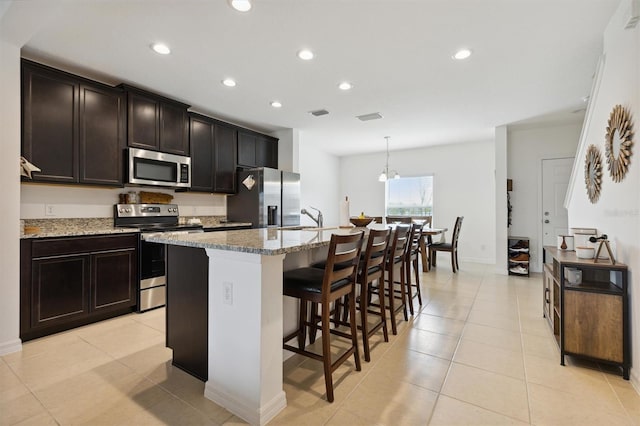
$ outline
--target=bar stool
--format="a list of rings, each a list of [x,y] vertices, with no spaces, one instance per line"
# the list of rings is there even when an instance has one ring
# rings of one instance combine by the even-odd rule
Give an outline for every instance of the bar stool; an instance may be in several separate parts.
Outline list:
[[[406,287],[410,314],[414,316],[413,294],[412,287],[415,287],[418,298],[419,305],[422,305],[420,282],[419,260],[420,252],[420,247],[422,236],[423,223],[418,224],[414,223],[411,227],[410,236],[406,251],[405,263]],[[413,269],[415,277],[415,284],[412,283],[411,278],[411,270]]]
[[[370,362],[370,349],[369,340],[378,330],[382,329],[385,343],[389,341],[386,317],[386,309],[384,301],[384,297],[379,297],[379,310],[374,310],[370,308],[371,292],[373,289],[373,283],[376,282],[380,285],[384,282],[384,271],[391,229],[379,230],[373,230],[372,228],[369,232],[365,253],[361,259],[357,283],[360,284],[360,293],[358,299],[358,308],[360,314],[362,335],[365,361]],[[368,321],[368,313],[378,317],[380,320],[370,327]]]
[[[459,216],[456,220],[452,235],[451,243],[432,243],[429,247],[429,256],[432,266],[436,266],[437,252],[439,251],[443,251],[451,253],[451,260],[452,270],[455,274],[459,270],[458,255],[458,241],[462,223],[465,216]]]
[[[377,304],[372,302],[370,306],[379,306],[384,303],[383,297],[387,297],[389,302],[388,307],[390,314],[391,325],[393,334],[397,336],[397,323],[395,315],[402,310],[404,314],[405,321],[408,321],[406,301],[405,274],[405,264],[406,248],[409,239],[410,225],[397,225],[394,230],[390,241],[384,268],[386,275],[384,281],[378,287],[371,290],[371,294],[377,294],[381,302]],[[395,289],[397,283],[400,288]],[[396,307],[396,301],[400,302]],[[386,282],[386,289],[384,285]]]
[[[300,268],[283,272],[283,291],[284,295],[300,299],[300,309],[298,329],[283,338],[283,348],[319,361],[323,362],[327,399],[330,403],[334,401],[332,373],[353,354],[357,372],[361,370],[360,360],[357,341],[357,329],[355,305],[355,285],[364,232],[359,232],[355,234],[343,235],[332,234],[325,269],[309,267]],[[307,327],[317,328],[316,320],[309,321],[307,317],[308,303],[321,304],[322,355],[305,350],[306,334]],[[330,328],[331,303],[347,295],[349,296],[350,326],[350,333]],[[331,358],[330,334],[337,335],[351,340],[351,346],[344,351],[334,362]],[[296,337],[298,342],[297,347],[286,343]]]

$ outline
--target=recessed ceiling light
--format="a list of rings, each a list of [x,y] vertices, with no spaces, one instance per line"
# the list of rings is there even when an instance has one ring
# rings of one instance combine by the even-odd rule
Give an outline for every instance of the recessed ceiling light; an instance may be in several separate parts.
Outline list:
[[[307,49],[303,49],[298,52],[298,57],[303,60],[310,60],[314,58],[314,53],[311,51]]]
[[[241,12],[245,12],[249,11],[252,7],[251,1],[249,0],[230,0],[229,2],[232,7],[236,10]]]
[[[274,101],[276,100],[270,102],[270,105],[275,108],[280,108],[282,107],[282,103],[278,101]]]
[[[341,82],[338,86],[341,90],[345,91],[349,90],[353,88],[353,86],[351,83],[347,82]]]
[[[222,84],[228,87],[235,87],[236,85],[236,81],[230,78],[225,78],[227,79],[222,80]]]
[[[166,55],[171,53],[170,48],[166,45],[162,43],[155,43],[151,45],[151,47],[156,53]]]
[[[460,60],[466,59],[470,57],[472,53],[472,51],[468,49],[460,49],[453,55],[453,59]]]

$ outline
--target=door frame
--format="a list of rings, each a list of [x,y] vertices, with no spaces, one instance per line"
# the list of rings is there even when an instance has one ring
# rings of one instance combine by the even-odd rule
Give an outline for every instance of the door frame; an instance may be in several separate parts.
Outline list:
[[[538,171],[539,175],[538,180],[538,193],[537,195],[538,199],[537,204],[538,217],[537,224],[537,237],[538,241],[537,246],[537,257],[536,268],[543,272],[542,256],[544,243],[543,240],[543,213],[542,209],[543,205],[543,183],[544,178],[543,173],[543,161],[548,160],[573,159],[575,165],[575,156],[561,156],[563,157],[540,158]],[[570,174],[568,192],[571,182],[571,176]]]

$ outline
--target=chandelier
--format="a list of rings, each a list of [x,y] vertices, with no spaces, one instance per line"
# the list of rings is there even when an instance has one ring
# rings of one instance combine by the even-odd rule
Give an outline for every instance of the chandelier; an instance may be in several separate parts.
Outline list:
[[[386,161],[385,166],[379,176],[378,180],[381,182],[385,182],[392,174],[395,179],[399,179],[400,177],[399,173],[397,171],[393,170],[389,170],[389,136],[385,136],[386,142]]]

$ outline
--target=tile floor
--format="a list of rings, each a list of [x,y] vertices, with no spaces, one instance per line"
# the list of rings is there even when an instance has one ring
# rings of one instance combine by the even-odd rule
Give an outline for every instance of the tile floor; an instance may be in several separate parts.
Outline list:
[[[324,398],[324,380],[320,363],[295,355],[285,362],[284,386],[289,406],[271,422],[275,425],[465,425],[525,424],[540,425],[640,425],[640,396],[626,380],[596,367],[570,358],[566,367],[559,366],[559,352],[541,313],[541,277],[524,278],[500,276],[493,273],[494,266],[465,264],[455,276],[444,263],[436,270],[423,275],[423,306],[409,322],[401,321],[398,335],[385,344],[380,337],[373,344],[372,363],[363,362],[362,372],[354,372],[352,359],[335,372],[335,402],[329,405]],[[132,314],[26,343],[21,351],[0,358],[0,425],[200,425],[227,425],[244,424],[240,419],[203,397],[203,383],[170,365],[171,351],[164,347],[164,309],[142,314]]]

